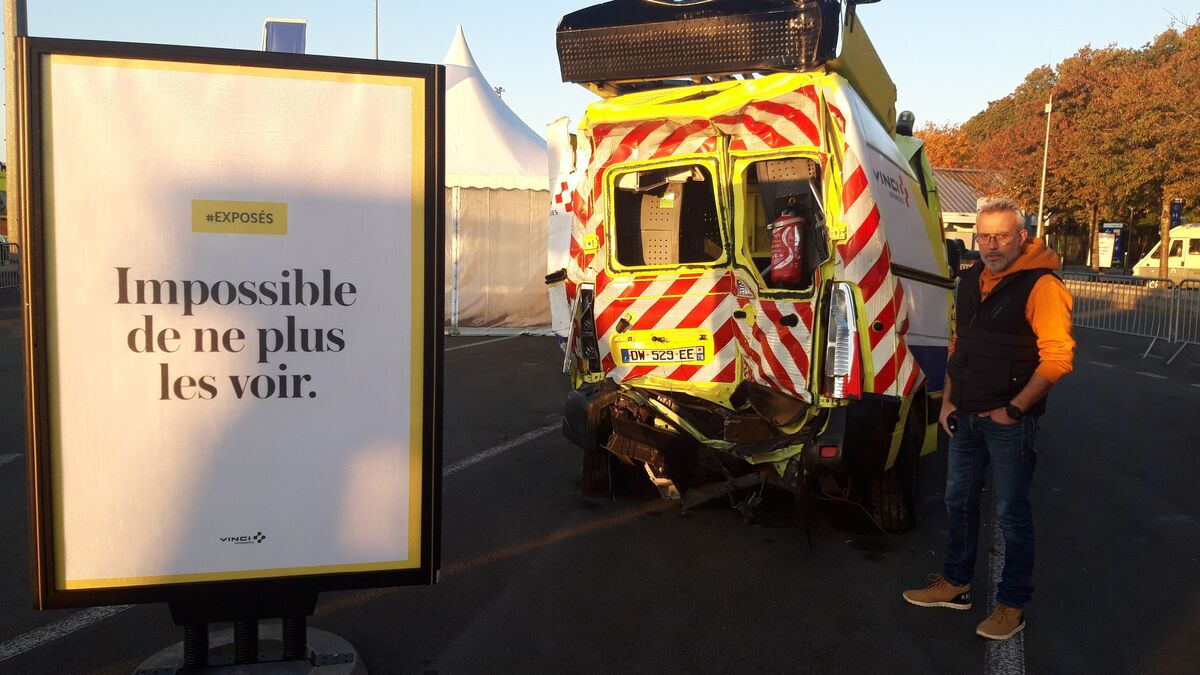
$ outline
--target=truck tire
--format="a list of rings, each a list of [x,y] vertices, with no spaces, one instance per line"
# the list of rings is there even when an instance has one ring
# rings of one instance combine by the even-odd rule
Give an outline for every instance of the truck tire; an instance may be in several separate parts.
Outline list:
[[[897,459],[892,468],[869,480],[869,511],[880,527],[888,532],[908,532],[915,526],[917,517],[916,507],[919,479],[919,460],[924,438],[923,412],[914,400],[907,417]],[[918,401],[924,398],[918,395]]]
[[[612,480],[612,456],[606,450],[600,449],[583,450],[581,468],[576,483],[579,491],[582,495],[592,497],[613,497]]]

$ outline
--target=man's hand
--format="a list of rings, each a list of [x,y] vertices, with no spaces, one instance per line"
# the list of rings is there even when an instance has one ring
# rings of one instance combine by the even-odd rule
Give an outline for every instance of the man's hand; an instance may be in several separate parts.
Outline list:
[[[1007,425],[1014,425],[1021,422],[1009,416],[1005,407],[1000,407],[984,412],[976,413],[980,417],[987,417],[998,424]]]
[[[950,428],[948,421],[951,415],[955,413],[957,408],[954,404],[950,402],[948,397],[944,396],[939,416],[939,422],[941,426],[945,431],[949,437],[953,438],[955,434]]]

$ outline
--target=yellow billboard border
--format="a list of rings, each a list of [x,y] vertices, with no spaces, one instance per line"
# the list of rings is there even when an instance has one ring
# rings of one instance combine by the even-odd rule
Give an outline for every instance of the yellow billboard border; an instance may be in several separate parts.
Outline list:
[[[48,402],[51,469],[50,476],[54,558],[54,578],[50,580],[54,591],[101,590],[214,581],[240,581],[327,574],[419,570],[423,565],[422,538],[433,534],[424,532],[423,492],[425,435],[435,431],[425,428],[424,382],[434,374],[428,372],[424,339],[427,271],[423,262],[426,248],[426,195],[429,177],[425,175],[428,126],[426,92],[428,79],[409,75],[358,73],[114,56],[44,53],[41,57],[42,96],[39,104],[43,115],[42,152],[44,195],[44,232],[55,231],[53,168],[53,119],[48,115],[54,66],[65,65],[151,69],[241,76],[326,81],[353,84],[399,86],[409,89],[412,103],[412,202],[411,223],[412,285],[410,313],[410,359],[413,366],[410,381],[410,435],[408,560],[391,561],[137,577],[92,579],[66,579],[62,492],[62,449],[55,439],[61,438],[61,406],[58,386],[49,390]],[[47,310],[56,295],[54,287],[56,255],[48,242],[45,273]],[[51,318],[54,312],[46,311],[46,353],[56,353],[57,339]],[[57,360],[47,358],[49,382],[61,382]]]

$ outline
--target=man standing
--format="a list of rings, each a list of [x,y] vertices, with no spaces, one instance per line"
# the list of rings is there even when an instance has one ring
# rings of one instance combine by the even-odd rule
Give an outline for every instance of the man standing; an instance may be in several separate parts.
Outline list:
[[[1058,256],[1038,239],[1029,240],[1017,204],[1004,198],[982,206],[976,220],[976,237],[983,260],[959,277],[956,318],[939,421],[950,437],[945,498],[948,520],[948,543],[943,569],[926,588],[903,592],[904,599],[913,605],[967,610],[972,606],[971,585],[976,564],[980,496],[986,465],[992,464],[994,503],[1005,546],[1004,567],[997,593],[995,611],[977,627],[976,634],[990,639],[1007,640],[1025,627],[1023,608],[1033,593],[1034,539],[1032,508],[1028,496],[1037,459],[1035,444],[1040,416],[1045,412],[1047,393],[1060,378],[1071,370],[1075,346],[1071,333],[1071,296],[1054,272],[1059,268]]]

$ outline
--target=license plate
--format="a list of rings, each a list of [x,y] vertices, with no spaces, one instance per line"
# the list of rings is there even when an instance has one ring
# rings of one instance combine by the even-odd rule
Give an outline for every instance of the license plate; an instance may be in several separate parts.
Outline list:
[[[705,358],[705,346],[696,346],[692,347],[682,347],[667,349],[635,349],[621,348],[622,362],[626,364],[635,363],[676,363],[703,362]]]

